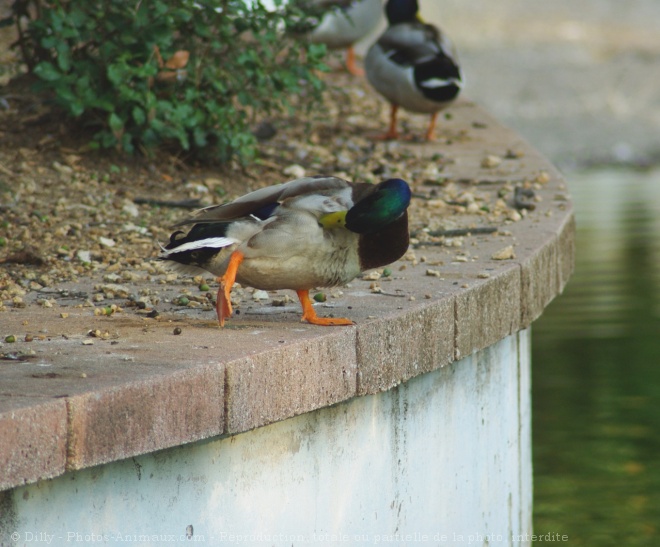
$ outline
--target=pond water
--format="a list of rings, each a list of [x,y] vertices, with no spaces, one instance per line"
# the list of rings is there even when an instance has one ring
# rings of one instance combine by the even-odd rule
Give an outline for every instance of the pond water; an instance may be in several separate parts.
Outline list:
[[[578,226],[576,270],[563,295],[552,303],[533,327],[533,450],[535,502],[534,523],[536,534],[554,532],[569,535],[569,546],[637,546],[660,545],[660,168],[645,170],[607,169],[567,174],[575,206]]]

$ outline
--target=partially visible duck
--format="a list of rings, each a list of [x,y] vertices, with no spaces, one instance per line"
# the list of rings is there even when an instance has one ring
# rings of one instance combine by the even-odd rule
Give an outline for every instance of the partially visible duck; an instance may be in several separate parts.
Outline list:
[[[364,183],[351,183],[340,178],[318,176],[298,179],[252,192],[224,205],[206,207],[176,226],[193,225],[188,231],[179,230],[173,233],[159,257],[189,272],[207,271],[218,277],[219,284],[216,311],[221,327],[232,312],[230,293],[234,282],[264,290],[295,289],[302,306],[302,320],[318,325],[352,325],[352,321],[345,318],[323,318],[317,316],[307,293],[313,288],[339,286],[349,282],[365,270],[380,267],[394,262],[406,252],[409,242],[407,210],[412,194],[407,183],[400,179],[389,179],[375,185]]]
[[[324,43],[330,49],[339,49],[346,48],[346,66],[348,71],[355,75],[364,75],[364,71],[357,66],[355,52],[353,47],[355,43],[366,36],[375,29],[380,22],[383,14],[382,0],[312,0],[313,4],[325,11],[318,24],[308,35],[310,40],[315,43]]]
[[[425,137],[429,141],[434,140],[437,114],[459,95],[462,85],[461,71],[453,47],[448,39],[436,26],[421,22],[417,0],[387,0],[385,10],[389,26],[369,49],[364,62],[367,79],[374,88],[391,103],[391,114],[389,130],[380,139],[389,140],[398,138],[397,123],[397,114],[400,107],[413,112],[431,114],[431,119]]]

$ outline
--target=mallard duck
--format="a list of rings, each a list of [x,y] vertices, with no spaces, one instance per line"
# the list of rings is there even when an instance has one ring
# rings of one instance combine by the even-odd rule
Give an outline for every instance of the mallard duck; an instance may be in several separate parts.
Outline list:
[[[329,49],[337,49],[346,48],[346,68],[353,75],[364,75],[364,71],[357,66],[353,45],[374,30],[380,22],[383,14],[382,5],[382,0],[311,0],[315,7],[323,10],[323,15],[315,28],[307,34],[309,38],[313,43],[324,43]]]
[[[431,119],[425,136],[427,140],[434,140],[437,113],[458,96],[462,86],[461,72],[452,46],[447,37],[435,26],[423,23],[419,17],[417,0],[387,0],[385,10],[389,26],[368,51],[364,62],[367,79],[373,87],[391,103],[390,130],[379,138],[386,140],[398,138],[397,123],[397,114],[399,107],[414,112],[431,114]]]
[[[207,271],[218,277],[219,286],[216,310],[221,327],[232,312],[230,293],[234,282],[264,290],[292,289],[296,291],[303,310],[302,320],[317,325],[349,325],[354,323],[347,318],[318,318],[309,297],[311,288],[339,286],[349,282],[365,270],[384,266],[400,258],[407,251],[409,240],[407,210],[412,194],[407,183],[400,179],[389,179],[375,185],[364,183],[351,183],[336,177],[315,176],[302,178],[254,191],[226,204],[204,208],[176,226],[193,225],[187,232],[176,230],[158,258],[171,261],[184,271],[191,272]]]

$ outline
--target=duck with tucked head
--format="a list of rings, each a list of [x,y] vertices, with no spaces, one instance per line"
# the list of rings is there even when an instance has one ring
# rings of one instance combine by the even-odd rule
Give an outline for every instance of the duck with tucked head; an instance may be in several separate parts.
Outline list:
[[[390,125],[388,132],[378,138],[387,140],[399,138],[397,127],[397,115],[399,107],[413,112],[431,114],[431,119],[425,136],[428,141],[434,140],[437,114],[459,95],[462,85],[461,71],[452,46],[448,39],[436,26],[422,22],[419,16],[418,0],[387,0],[385,10],[389,26],[369,49],[365,59],[366,76],[371,85],[391,103]]]
[[[355,52],[353,47],[356,42],[365,37],[376,28],[382,18],[382,0],[310,0],[315,7],[323,10],[323,14],[318,23],[308,34],[310,41],[324,44],[330,49],[339,49],[346,48],[346,68],[352,75],[363,76],[365,72],[357,66]]]
[[[400,179],[388,179],[378,184],[352,183],[336,177],[315,176],[302,178],[254,191],[226,204],[204,208],[176,226],[193,225],[187,232],[180,230],[173,233],[159,257],[190,273],[207,271],[218,277],[219,285],[216,310],[221,327],[232,312],[230,293],[235,282],[263,290],[289,289],[296,291],[303,310],[302,320],[317,325],[352,325],[353,321],[343,318],[323,318],[317,316],[309,297],[311,288],[342,286],[366,270],[387,265],[397,260],[406,252],[409,242],[407,210],[412,195],[407,183]]]

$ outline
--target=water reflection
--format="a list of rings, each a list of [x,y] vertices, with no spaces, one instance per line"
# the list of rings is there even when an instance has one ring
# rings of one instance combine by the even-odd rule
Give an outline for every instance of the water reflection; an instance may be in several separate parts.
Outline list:
[[[535,325],[533,343],[533,439],[535,478],[535,532],[557,531],[570,536],[570,546],[630,546],[659,544],[660,530],[660,169],[642,172],[611,170],[569,175],[578,224],[577,258],[576,271],[562,298],[555,301]]]

